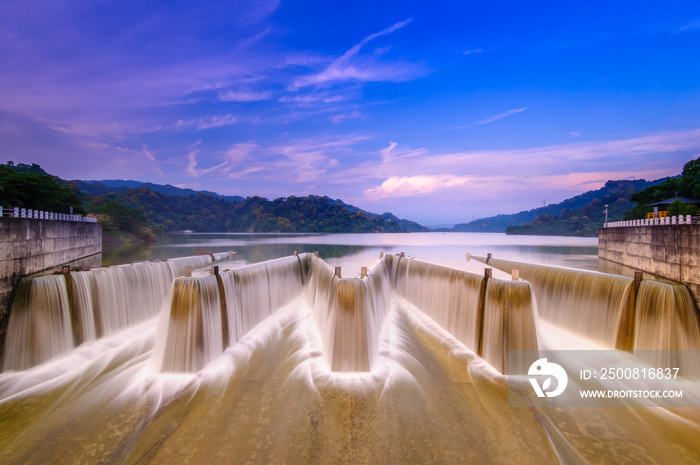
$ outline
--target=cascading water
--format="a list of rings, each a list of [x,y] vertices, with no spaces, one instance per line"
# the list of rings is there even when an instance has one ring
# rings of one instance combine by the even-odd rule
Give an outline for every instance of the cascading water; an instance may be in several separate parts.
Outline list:
[[[220,355],[231,344],[236,343],[255,327],[301,293],[305,279],[303,269],[307,256],[303,255],[270,261],[205,277],[175,279],[163,306],[161,322],[154,353],[155,364],[160,371],[179,372],[195,372]]]
[[[440,325],[468,347],[478,352],[480,332],[481,316],[479,309],[479,301],[483,277],[475,274],[436,265],[418,260],[406,258],[392,257],[398,264],[396,274],[396,290],[399,294],[424,312]]]
[[[24,279],[18,290],[10,314],[8,325],[8,337],[4,347],[3,371],[26,369],[70,350],[85,342],[92,341],[157,315],[173,278],[184,274],[186,267],[201,267],[211,263],[212,256],[185,257],[158,262],[148,262],[75,272],[65,275],[50,275]]]
[[[681,285],[674,285],[652,281],[642,281],[638,292],[635,315],[635,327],[634,350],[645,358],[654,358],[647,361],[653,366],[679,367],[686,373],[692,376],[700,377],[700,359],[696,355],[700,347],[700,321],[693,301],[686,287]],[[661,355],[672,359],[658,359]]]
[[[164,305],[163,311],[167,314],[164,340],[156,342],[156,359],[160,361],[158,371],[197,371],[210,361],[221,354],[224,350],[220,298],[216,275],[200,278],[178,278],[173,282],[172,299]],[[162,350],[157,346],[163,345]]]
[[[465,293],[467,276],[456,278],[442,269],[389,255],[361,279],[340,279],[324,262],[313,257],[289,257],[276,272],[266,264],[214,275],[177,279],[165,299],[160,319],[152,318],[27,371],[0,373],[0,460],[4,464],[75,463],[155,464],[160,463],[513,463],[532,464],[581,463],[669,463],[695,465],[700,459],[700,427],[695,410],[653,408],[511,408],[507,403],[506,377],[493,368],[506,365],[504,344],[527,346],[529,339],[518,339],[535,333],[532,323],[531,288],[527,283],[475,276],[477,300],[463,294],[460,301],[483,308],[481,346],[486,363],[436,324],[439,319],[458,331],[454,316],[468,315],[449,299],[437,304],[425,295],[443,299],[437,292]],[[331,373],[322,358],[335,350],[332,345],[316,343],[319,337],[341,338],[365,325],[365,342],[356,341],[353,350],[366,344],[371,373]],[[226,320],[232,320],[245,298],[259,313],[260,322],[224,352]],[[162,361],[170,330],[183,330],[170,338],[184,347],[174,346],[166,352],[182,355],[179,366],[165,372],[153,360]],[[94,293],[79,297],[74,288],[86,288],[73,273],[73,306],[88,308]],[[273,308],[289,297],[293,300],[281,310]],[[236,289],[244,281],[258,291]],[[287,297],[271,296],[279,285]],[[338,302],[350,315],[337,316]],[[454,312],[441,310],[438,305],[455,305]],[[409,298],[426,307],[416,309]],[[645,405],[630,399],[630,407]],[[468,321],[465,334],[476,325]]]
[[[521,281],[511,282],[494,279],[489,279],[486,286],[486,293],[485,297],[483,331],[479,354],[501,373],[522,374],[527,372],[527,366],[519,360],[509,360],[509,351],[530,351],[538,349],[536,328],[532,294],[530,283]]]
[[[522,263],[490,258],[487,263],[502,270],[518,269],[522,278],[531,282],[535,290],[540,317],[557,325],[583,335],[608,347],[630,350],[700,350],[700,318],[689,292],[685,286],[645,280],[635,289],[634,279],[621,276],[540,265]],[[688,367],[688,373],[697,373],[698,360],[683,361],[682,367]],[[625,339],[632,339],[628,344]]]
[[[10,316],[4,354],[3,371],[16,370],[25,370],[33,366],[46,361],[73,348],[73,336],[65,277],[61,275],[51,275],[33,279],[24,278],[20,281]]]
[[[525,282],[505,281],[489,278],[483,288],[485,278],[475,274],[443,267],[413,259],[392,257],[399,262],[397,269],[396,292],[419,308],[445,329],[502,373],[508,373],[508,350],[536,350],[538,345],[531,285]],[[522,367],[513,363],[511,367],[522,371]]]
[[[504,271],[519,270],[521,278],[532,283],[537,300],[538,313],[541,318],[600,342],[610,347],[615,347],[621,318],[628,306],[633,279],[625,277],[585,271],[514,262],[491,258],[488,264]]]
[[[378,357],[380,335],[390,296],[390,276],[386,257],[376,263],[364,278],[338,278],[326,263],[315,257],[311,257],[309,282],[306,293],[307,302],[312,309],[318,330],[320,334],[327,364],[333,372],[367,372],[371,370]]]

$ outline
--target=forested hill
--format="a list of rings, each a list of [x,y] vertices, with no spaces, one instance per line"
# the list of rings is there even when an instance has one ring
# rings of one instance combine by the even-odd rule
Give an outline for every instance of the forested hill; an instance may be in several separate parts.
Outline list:
[[[88,181],[73,180],[73,182],[79,190],[88,194],[97,196],[117,192],[124,192],[130,189],[137,188],[146,187],[153,191],[168,195],[179,196],[206,194],[229,201],[242,201],[246,199],[241,196],[228,196],[222,195],[209,191],[197,191],[185,188],[179,188],[168,184],[164,185],[147,182],[143,182],[130,180],[110,180]]]
[[[156,192],[146,187],[119,192],[115,192],[100,196],[93,196],[86,199],[88,211],[99,211],[106,205],[112,203],[123,204],[143,211],[146,219],[149,223],[162,226],[167,230],[192,230],[198,232],[402,232],[408,230],[396,221],[388,221],[381,217],[371,216],[361,211],[352,211],[326,197],[312,196],[297,197],[293,196],[271,200],[260,197],[251,197],[239,202],[232,202],[206,194],[199,193],[195,195],[173,196]]]
[[[511,234],[560,235],[595,236],[599,227],[603,226],[605,205],[609,205],[608,221],[622,220],[626,212],[634,207],[634,203],[630,202],[630,198],[634,193],[663,181],[627,180],[607,181],[603,188],[586,192],[558,203],[515,214],[498,216],[476,220],[469,223],[456,225],[453,230],[467,232],[504,232]]]
[[[0,165],[0,204],[4,207],[25,207],[66,213],[72,207],[76,213],[87,213],[97,217],[105,231],[116,236],[126,236],[144,240],[152,240],[157,232],[189,230],[200,232],[392,232],[425,231],[429,230],[415,222],[399,219],[390,213],[378,214],[367,212],[341,201],[319,196],[289,197],[270,200],[260,197],[227,196],[135,181],[108,180],[104,181],[65,181],[47,173],[37,164],[28,165],[9,163]]]

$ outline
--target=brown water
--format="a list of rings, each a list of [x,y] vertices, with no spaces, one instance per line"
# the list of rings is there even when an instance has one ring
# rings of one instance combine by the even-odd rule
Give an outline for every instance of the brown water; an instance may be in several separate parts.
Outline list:
[[[27,370],[0,373],[0,462],[9,464],[72,463],[494,463],[498,464],[587,463],[700,463],[700,401],[685,409],[648,408],[632,402],[621,408],[509,408],[503,349],[514,344],[551,349],[589,347],[607,339],[587,327],[571,332],[533,314],[532,285],[489,278],[482,300],[483,267],[476,276],[408,259],[383,261],[364,279],[339,280],[328,265],[309,256],[308,270],[302,259],[293,256],[275,263],[220,273],[222,282],[204,272],[176,281],[159,316],[120,328]],[[359,359],[367,359],[367,372],[347,371]],[[365,358],[351,354],[358,346],[367,348]],[[167,353],[180,354],[166,368]],[[363,333],[365,343],[345,336]],[[483,300],[484,315],[472,309]],[[185,299],[174,304],[175,294]]]

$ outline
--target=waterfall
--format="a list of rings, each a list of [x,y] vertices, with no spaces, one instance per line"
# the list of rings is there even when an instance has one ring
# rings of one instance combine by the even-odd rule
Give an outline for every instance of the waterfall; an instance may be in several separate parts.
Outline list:
[[[24,370],[50,359],[73,348],[73,339],[66,281],[64,275],[51,275],[33,279],[23,278],[19,284],[10,316],[5,344],[3,371],[16,370]]]
[[[700,316],[686,286],[647,280],[642,280],[637,289],[633,278],[594,272],[515,262],[497,259],[488,259],[489,264],[504,271],[518,269],[522,278],[531,282],[534,288],[540,317],[591,339],[607,347],[631,350],[695,351],[700,350]],[[700,372],[699,360],[684,360],[690,355],[679,353],[674,356],[680,359],[679,363],[695,374]],[[664,366],[673,366],[669,361],[657,360]]]
[[[154,353],[155,365],[162,371],[195,372],[222,353],[229,345],[238,341],[257,325],[293,299],[301,294],[305,280],[304,274],[306,254],[261,263],[209,276],[176,279],[163,305],[161,320]]]
[[[490,278],[413,259],[391,257],[398,261],[396,283],[396,291],[423,312],[502,373],[509,373],[508,350],[537,350],[537,335],[535,325],[535,314],[532,296],[532,289],[529,283],[518,281],[506,281]],[[523,367],[516,363],[512,363],[510,368],[522,373]]]
[[[196,371],[200,369],[208,362],[223,352],[223,335],[221,321],[221,305],[218,285],[216,276],[208,276],[201,278],[178,278],[173,283],[172,298],[168,305],[164,305],[164,311],[168,314],[166,331],[165,346],[162,352],[160,371]],[[160,356],[162,351],[157,350]]]
[[[635,316],[635,327],[634,350],[642,358],[648,361],[651,366],[680,367],[683,375],[700,377],[700,360],[696,355],[700,347],[700,321],[692,297],[684,285],[674,285],[652,281],[643,281],[639,287]]]
[[[378,357],[379,341],[381,330],[389,303],[391,287],[391,279],[387,257],[378,261],[363,278],[339,278],[325,262],[315,257],[311,257],[309,282],[306,293],[307,302],[313,310],[314,318],[322,340],[326,361],[333,372],[369,372]]]
[[[228,312],[229,330],[229,339],[231,343],[237,342],[255,326],[285,304],[300,294],[305,280],[304,264],[308,258],[307,254],[264,262],[225,272],[220,274],[223,285]]]
[[[616,347],[620,321],[624,311],[628,308],[633,278],[586,271],[547,266],[513,262],[507,260],[489,259],[489,264],[504,271],[519,270],[521,278],[532,284],[537,301],[538,313],[541,318],[573,331],[610,347]]]
[[[485,298],[483,332],[479,354],[501,373],[527,373],[527,364],[520,360],[509,360],[509,351],[514,350],[519,351],[538,350],[532,291],[530,283],[522,281],[506,281],[495,279],[488,279]]]
[[[64,275],[50,275],[23,279],[18,287],[11,309],[4,351],[3,371],[27,369],[68,351],[80,345],[157,315],[173,278],[183,275],[187,265],[197,269],[212,262],[211,255],[200,256],[179,258],[156,262],[146,262],[74,272]]]
[[[429,263],[414,259],[392,257],[398,264],[396,274],[396,291],[403,297],[424,312],[466,346],[478,351],[480,323],[479,301],[483,277],[475,274]]]

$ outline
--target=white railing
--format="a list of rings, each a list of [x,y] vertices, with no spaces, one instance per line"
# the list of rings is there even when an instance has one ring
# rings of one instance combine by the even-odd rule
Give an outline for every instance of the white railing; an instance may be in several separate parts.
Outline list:
[[[29,218],[45,220],[70,221],[79,222],[96,223],[97,219],[80,215],[61,213],[57,213],[38,210],[15,207],[4,207],[0,206],[0,217],[23,218]]]
[[[604,226],[608,228],[613,227],[624,227],[647,226],[667,225],[688,224],[692,224],[692,215],[681,215],[677,216],[659,218],[643,219],[625,221],[609,222]]]

